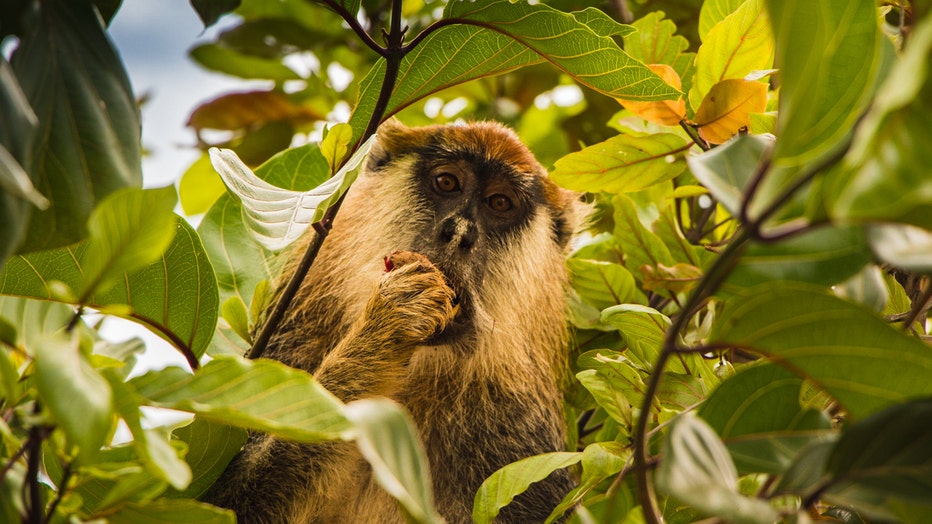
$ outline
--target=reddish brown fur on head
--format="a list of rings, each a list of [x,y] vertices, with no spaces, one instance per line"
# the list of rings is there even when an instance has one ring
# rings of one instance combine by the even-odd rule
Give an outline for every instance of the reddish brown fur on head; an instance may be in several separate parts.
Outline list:
[[[547,177],[547,172],[513,130],[496,122],[473,122],[466,125],[438,125],[410,128],[395,119],[390,119],[382,124],[378,131],[378,141],[370,154],[369,167],[373,169],[389,158],[394,158],[416,152],[427,143],[433,143],[447,150],[470,150],[488,159],[494,159],[505,162],[519,172],[541,179],[544,196],[556,216],[567,218],[561,236],[568,238],[576,229],[583,213],[578,212],[579,203],[577,194],[557,186]]]

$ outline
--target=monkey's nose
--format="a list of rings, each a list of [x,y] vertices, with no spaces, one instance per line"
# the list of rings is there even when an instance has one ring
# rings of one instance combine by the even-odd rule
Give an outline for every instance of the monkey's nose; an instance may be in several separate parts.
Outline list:
[[[461,250],[468,251],[474,246],[478,237],[478,228],[474,222],[462,216],[447,217],[442,223],[439,236],[442,243],[454,246]]]

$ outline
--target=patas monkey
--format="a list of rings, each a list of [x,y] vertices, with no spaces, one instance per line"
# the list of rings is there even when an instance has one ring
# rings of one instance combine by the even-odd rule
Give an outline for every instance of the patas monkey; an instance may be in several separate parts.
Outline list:
[[[377,396],[389,397],[407,407],[416,422],[429,457],[437,509],[449,523],[470,522],[475,491],[492,472],[516,460],[566,447],[560,383],[565,369],[567,338],[565,309],[566,273],[564,259],[567,243],[581,213],[577,196],[552,184],[541,165],[511,131],[495,123],[410,128],[392,121],[382,126],[366,168],[348,194],[327,241],[265,355],[314,374],[324,386],[344,401]],[[404,522],[394,500],[375,484],[367,465],[351,443],[302,445],[255,433],[205,499],[234,509],[243,523],[299,522],[346,523]],[[499,522],[541,523],[573,486],[569,472],[560,470],[533,486],[501,512]],[[294,249],[295,264],[305,246]]]

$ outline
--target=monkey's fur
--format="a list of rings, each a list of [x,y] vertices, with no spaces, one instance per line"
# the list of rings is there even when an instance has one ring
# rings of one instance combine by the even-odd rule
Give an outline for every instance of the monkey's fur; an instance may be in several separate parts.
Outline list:
[[[560,384],[565,367],[567,339],[564,298],[567,280],[564,259],[567,242],[581,216],[577,195],[554,186],[539,163],[511,131],[495,123],[410,128],[392,121],[382,126],[366,168],[348,194],[331,233],[265,355],[309,372],[344,402],[375,396],[390,397],[407,407],[416,422],[428,454],[437,509],[449,523],[470,522],[474,495],[482,481],[503,465],[539,453],[564,450],[565,440]],[[352,443],[298,444],[255,433],[205,499],[235,510],[241,522],[395,523],[404,521],[395,501],[374,483],[369,468]],[[561,469],[532,487],[502,511],[498,522],[542,522],[573,485],[569,473]],[[284,274],[290,274],[305,245],[297,245]]]

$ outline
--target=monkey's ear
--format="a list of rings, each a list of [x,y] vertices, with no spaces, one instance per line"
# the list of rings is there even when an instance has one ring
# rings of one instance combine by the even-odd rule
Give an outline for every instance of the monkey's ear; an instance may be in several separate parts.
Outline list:
[[[371,171],[377,170],[387,164],[394,158],[405,153],[414,151],[418,147],[423,145],[429,140],[429,136],[433,133],[426,128],[409,128],[393,117],[381,124],[377,132],[377,138],[368,156],[367,168]]]

